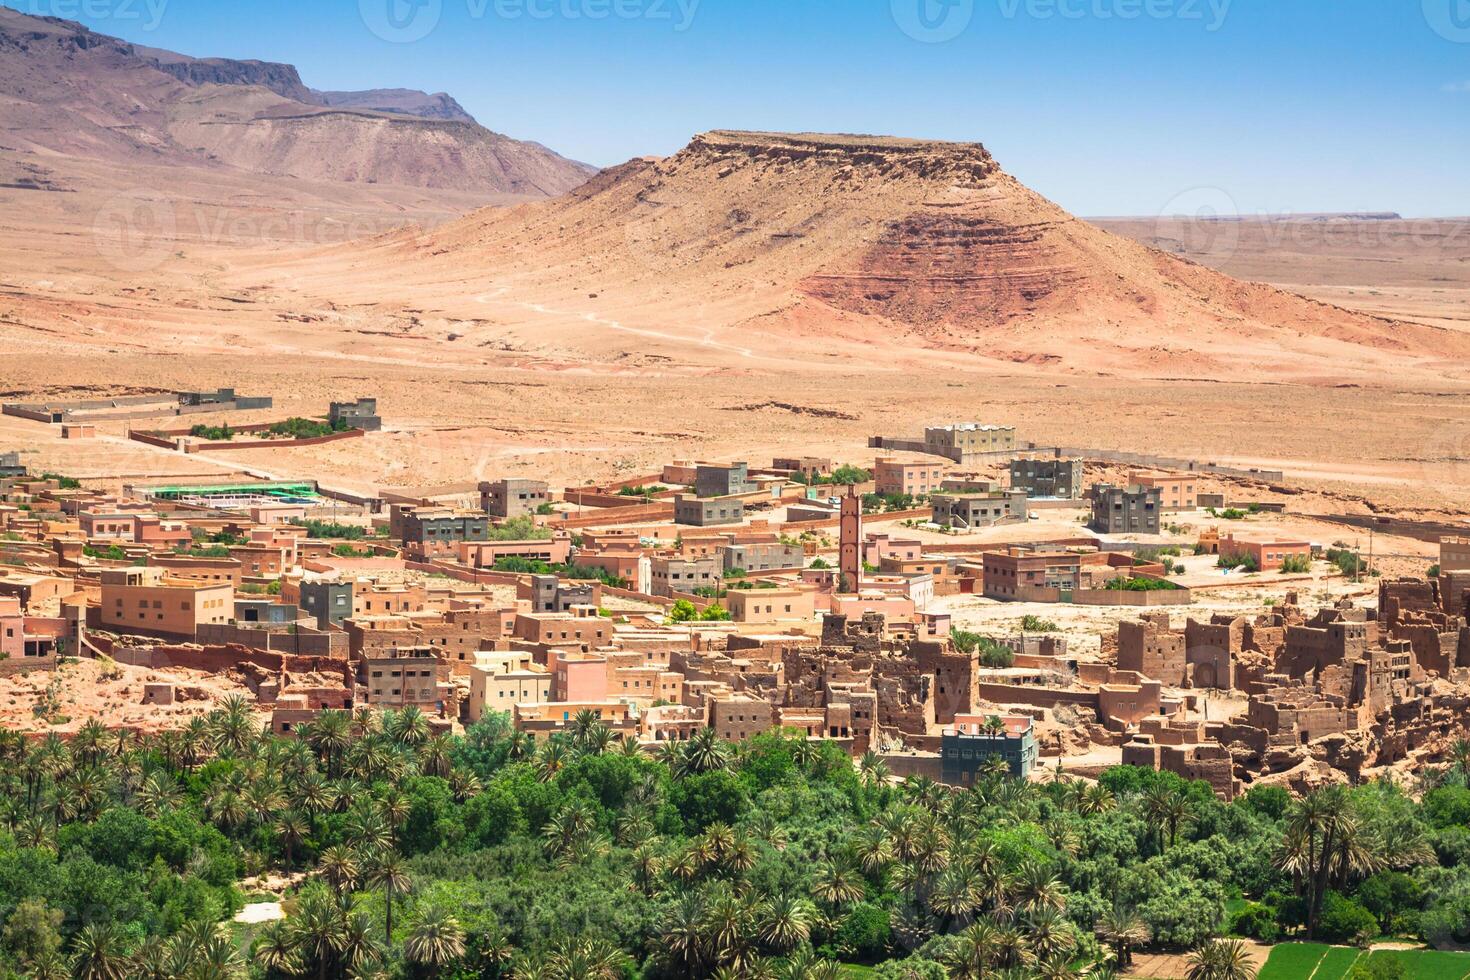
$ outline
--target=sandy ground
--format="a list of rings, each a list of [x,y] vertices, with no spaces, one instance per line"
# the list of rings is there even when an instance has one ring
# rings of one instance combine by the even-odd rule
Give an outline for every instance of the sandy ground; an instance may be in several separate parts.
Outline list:
[[[655,472],[670,458],[745,459],[759,466],[778,454],[818,454],[842,462],[871,463],[868,435],[917,433],[924,425],[964,419],[1013,424],[1025,440],[1147,452],[1286,470],[1291,483],[1314,496],[1293,500],[1293,510],[1451,517],[1470,511],[1470,390],[1449,371],[1394,371],[1386,360],[1342,361],[1338,378],[1273,375],[1269,347],[1259,349],[1260,372],[1141,356],[1119,367],[1116,347],[1089,368],[986,355],[993,344],[948,344],[883,333],[839,310],[819,320],[787,314],[779,338],[764,330],[756,299],[683,293],[662,281],[669,257],[653,255],[648,222],[630,221],[619,234],[624,257],[649,244],[648,266],[624,268],[620,297],[593,290],[574,295],[577,260],[557,252],[566,281],[522,282],[464,264],[410,277],[379,261],[392,248],[334,244],[323,228],[339,217],[371,234],[418,221],[436,224],[467,202],[423,191],[298,188],[272,202],[264,178],[246,193],[234,184],[193,183],[179,192],[200,213],[164,232],[129,225],[121,237],[107,220],[118,177],[97,172],[65,194],[0,189],[0,400],[76,397],[133,389],[232,387],[276,397],[276,411],[229,418],[237,422],[322,413],[331,399],[377,396],[387,431],[336,445],[185,456],[125,442],[126,422],[103,422],[98,440],[71,443],[41,424],[0,417],[0,450],[22,449],[30,466],[114,484],[141,479],[245,473],[318,479],[350,489],[438,486],[504,476],[538,476],[563,485]],[[1287,268],[1301,290],[1399,288],[1426,318],[1437,319],[1442,298],[1413,290],[1464,289],[1470,281],[1459,254],[1396,249],[1378,257],[1328,246]],[[1244,236],[1226,269],[1244,274],[1269,272],[1280,241]],[[168,174],[138,171],[133,184],[166,186]],[[699,210],[684,202],[677,215],[697,234]],[[454,234],[464,237],[490,220],[479,217]],[[898,201],[897,192],[873,190],[877,203]]]

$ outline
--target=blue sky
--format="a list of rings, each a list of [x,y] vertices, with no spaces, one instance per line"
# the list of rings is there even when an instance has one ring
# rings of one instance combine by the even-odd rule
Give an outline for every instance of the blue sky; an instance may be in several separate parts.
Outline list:
[[[411,87],[451,93],[486,126],[599,165],[675,151],[695,132],[715,128],[864,132],[985,142],[1006,170],[1078,214],[1157,214],[1204,194],[1242,212],[1396,210],[1409,215],[1470,215],[1470,0],[233,0],[4,0],[22,10],[66,16],[127,39],[193,54],[287,61],[317,88]]]

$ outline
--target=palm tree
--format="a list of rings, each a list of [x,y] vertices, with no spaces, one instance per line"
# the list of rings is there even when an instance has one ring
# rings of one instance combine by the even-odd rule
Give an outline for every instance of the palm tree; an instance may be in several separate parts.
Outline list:
[[[680,775],[703,773],[722,768],[727,764],[729,757],[729,749],[726,743],[722,742],[713,728],[703,728],[696,732],[689,740],[680,754]]]
[[[293,865],[293,856],[295,848],[301,844],[310,833],[311,827],[305,817],[293,810],[285,810],[278,815],[275,822],[274,830],[282,845],[284,856],[284,868],[289,872]]]
[[[453,770],[451,755],[451,742],[446,735],[437,735],[430,738],[419,751],[419,766],[422,773],[427,776],[448,778]]]
[[[722,887],[706,905],[702,924],[705,947],[712,951],[716,962],[738,967],[743,965],[754,954],[750,944],[753,938],[754,910],[748,902],[731,890]]]
[[[1304,892],[1308,898],[1307,937],[1314,938],[1320,918],[1323,899],[1335,876],[1343,878],[1352,873],[1366,872],[1374,867],[1374,858],[1360,837],[1358,819],[1347,791],[1342,786],[1329,786],[1310,794],[1294,805],[1287,822],[1278,867],[1291,874],[1299,892]]]
[[[1116,805],[1116,799],[1111,790],[1099,783],[1090,785],[1084,790],[1078,810],[1085,815],[1094,815],[1112,810]]]
[[[861,901],[867,894],[860,872],[845,860],[823,862],[818,868],[814,879],[813,892],[818,900],[833,908],[840,908],[845,905]]]
[[[410,705],[391,716],[386,726],[392,738],[401,744],[411,747],[418,747],[428,740],[430,733],[428,721],[419,708]]]
[[[1025,923],[1029,944],[1039,961],[1058,960],[1068,960],[1076,944],[1076,936],[1070,922],[1063,916],[1058,908],[1051,906],[1043,906],[1030,913]]]
[[[868,750],[860,759],[858,765],[861,780],[864,786],[869,789],[876,789],[886,785],[891,775],[890,766],[875,752]]]
[[[1213,940],[1191,954],[1188,961],[1187,980],[1254,980],[1258,971],[1250,961],[1246,944],[1240,939]]]
[[[390,848],[394,843],[392,829],[385,818],[382,810],[369,799],[359,801],[348,814],[343,826],[344,837],[354,847],[369,851],[375,851]]]
[[[112,923],[92,923],[82,928],[73,941],[72,969],[75,980],[125,980],[131,968],[131,962],[124,945],[125,937],[120,927]]]
[[[1161,852],[1175,843],[1179,827],[1193,818],[1193,806],[1183,789],[1171,789],[1161,784],[1156,784],[1144,795],[1143,804],[1146,817],[1158,829],[1159,847]]]
[[[761,903],[758,913],[758,934],[761,942],[777,953],[783,953],[795,948],[807,940],[810,935],[813,910],[807,900],[789,892],[784,891]]]
[[[283,920],[266,924],[256,939],[252,949],[252,959],[259,966],[272,974],[295,975],[300,972],[302,965],[298,952],[297,938]]]
[[[250,702],[241,695],[231,694],[222,701],[218,710],[212,713],[210,717],[216,747],[219,752],[239,756],[255,741],[258,726],[254,719]]]
[[[666,912],[661,927],[661,932],[666,956],[687,975],[696,975],[696,968],[704,961],[705,947],[704,942],[705,908],[701,897],[695,892],[687,891],[680,894]]]
[[[385,897],[385,947],[392,948],[392,914],[394,895],[406,893],[412,886],[412,880],[408,873],[406,861],[396,851],[388,850],[381,853],[367,871],[366,880],[370,885],[383,888]]]
[[[308,961],[316,964],[319,980],[326,980],[329,967],[339,958],[346,946],[346,923],[341,909],[329,894],[318,886],[304,890],[299,898],[297,911],[289,923],[297,941],[297,948]]]
[[[994,975],[994,968],[998,954],[998,931],[992,922],[982,919],[963,930],[949,947],[945,959],[955,980],[987,980]]]
[[[356,910],[347,914],[342,926],[341,959],[350,968],[354,977],[362,977],[374,967],[381,964],[383,959],[383,949],[374,936],[374,924],[366,911]]]
[[[352,743],[351,726],[353,721],[345,711],[327,710],[322,712],[310,727],[305,737],[306,742],[327,763],[328,773],[334,777],[340,773],[340,761]]]
[[[541,782],[550,782],[565,766],[567,759],[567,753],[565,745],[561,740],[553,738],[544,745],[538,754],[538,777]]]
[[[412,812],[413,803],[408,796],[395,789],[390,789],[379,801],[381,814],[395,837]]]
[[[1104,911],[1097,921],[1096,930],[1101,939],[1113,948],[1116,965],[1120,968],[1125,968],[1131,964],[1134,947],[1146,944],[1152,937],[1145,922],[1136,913],[1118,906]]]
[[[598,937],[566,937],[561,940],[548,958],[547,963],[551,976],[561,980],[618,980],[623,976],[623,968],[629,959],[616,944]]]
[[[458,921],[441,906],[432,904],[420,908],[404,946],[404,953],[409,961],[435,972],[445,969],[463,956],[465,950],[463,929]]]
[[[319,857],[318,870],[338,895],[342,894],[356,881],[359,871],[357,859],[350,849],[342,845],[335,845],[325,849]]]
[[[1452,766],[1465,776],[1470,777],[1470,739],[1459,737],[1451,744],[1448,753]]]

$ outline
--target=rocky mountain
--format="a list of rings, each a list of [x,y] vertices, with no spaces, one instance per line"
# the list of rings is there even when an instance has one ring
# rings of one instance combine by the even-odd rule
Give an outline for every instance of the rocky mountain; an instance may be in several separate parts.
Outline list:
[[[567,328],[585,339],[588,323],[609,325],[607,344],[617,332],[688,338],[725,350],[811,349],[814,357],[850,349],[843,342],[978,355],[1006,362],[1127,375],[1209,377],[1280,374],[1324,378],[1371,369],[1380,359],[1458,365],[1470,352],[1467,334],[1358,314],[1261,284],[1243,282],[1080,221],[1003,171],[983,145],[845,135],[716,132],[699,135],[685,149],[666,159],[638,159],[605,171],[565,197],[509,210],[485,210],[411,240],[379,247],[395,274],[452,289],[455,276],[512,284],[482,301],[496,307],[587,312]]]
[[[454,98],[444,92],[429,94],[418,90],[395,88],[360,91],[311,91],[313,100],[324,106],[367,109],[373,111],[402,114],[426,118],[471,123],[477,122]]]
[[[553,196],[581,184],[595,168],[566,159],[538,144],[515,140],[479,126],[451,98],[406,92],[332,93],[332,106],[305,86],[294,66],[266,62],[195,58],[133,45],[69,21],[31,16],[0,6],[0,154],[16,154],[64,174],[66,157],[115,165],[154,164],[246,172],[312,181],[378,184],[531,197]],[[25,159],[9,159],[5,170],[19,172]]]
[[[160,49],[134,47],[135,53],[147,60],[152,60],[154,66],[190,86],[216,85],[257,86],[268,89],[285,98],[305,103],[312,103],[316,101],[312,92],[301,80],[298,70],[292,65],[254,60],[240,60],[220,58],[195,58]]]

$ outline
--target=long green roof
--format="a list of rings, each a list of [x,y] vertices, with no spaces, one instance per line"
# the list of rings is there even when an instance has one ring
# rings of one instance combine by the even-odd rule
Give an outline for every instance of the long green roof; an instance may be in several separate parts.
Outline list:
[[[313,497],[318,495],[315,484],[310,482],[254,482],[249,483],[152,487],[146,490],[149,496],[159,499],[177,499],[189,496],[224,496],[248,494],[278,497],[304,496]]]

